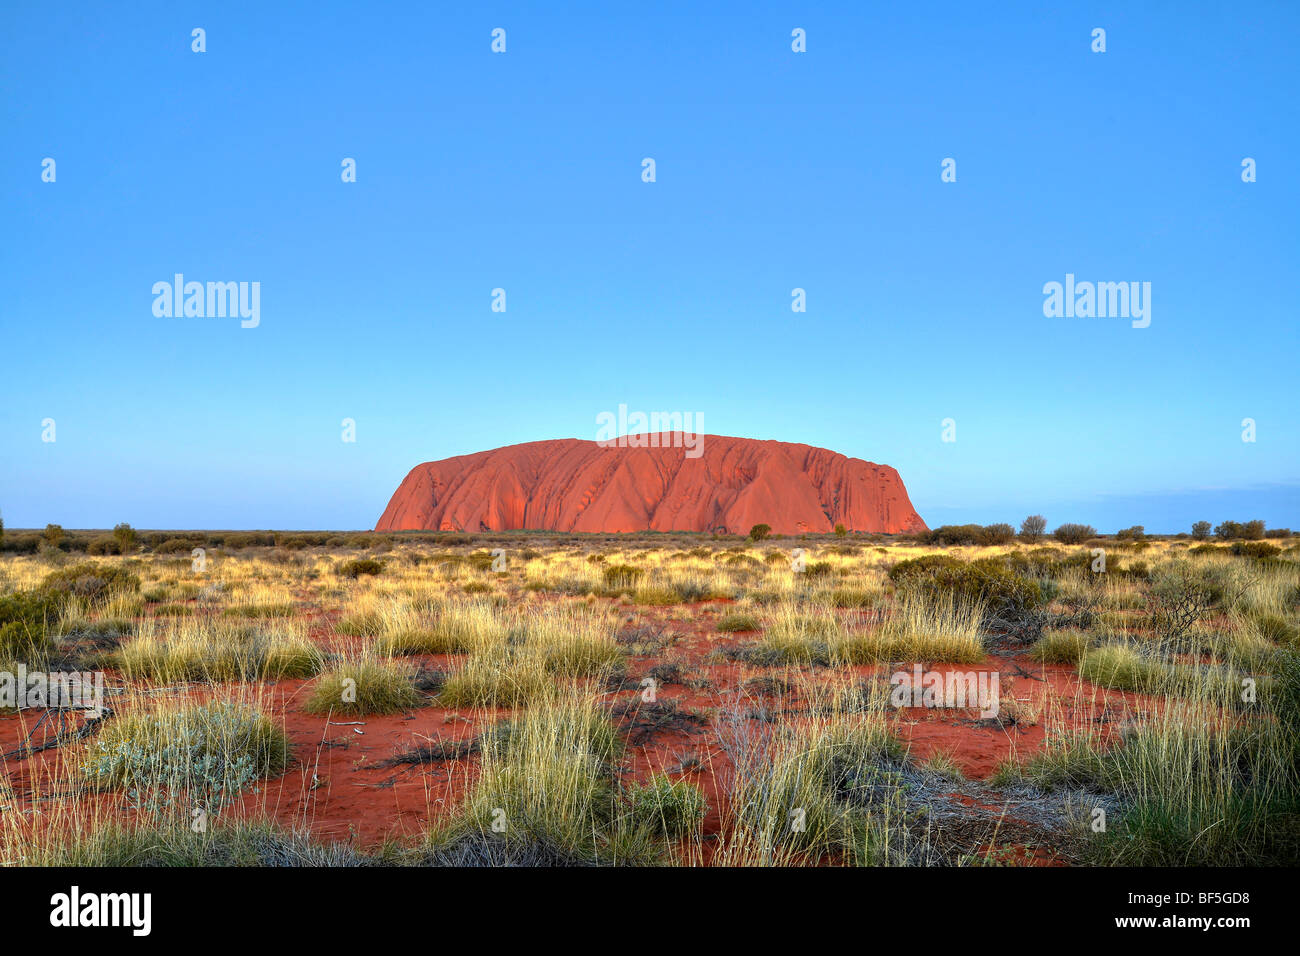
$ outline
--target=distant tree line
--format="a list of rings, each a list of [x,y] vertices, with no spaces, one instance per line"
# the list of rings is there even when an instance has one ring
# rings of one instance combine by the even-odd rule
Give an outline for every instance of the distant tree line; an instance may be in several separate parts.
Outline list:
[[[1049,537],[1046,519],[1041,515],[1032,515],[1022,520],[1018,533],[1010,524],[1000,523],[985,525],[974,524],[944,525],[914,536],[923,543],[947,546],[979,546],[1002,545],[1017,539],[1027,543],[1037,543]],[[1220,540],[1260,540],[1264,538],[1287,538],[1291,536],[1290,528],[1266,529],[1265,522],[1257,519],[1248,522],[1226,521],[1212,528],[1209,521],[1199,521],[1192,524],[1191,537],[1207,541],[1212,535]],[[1063,544],[1079,544],[1102,537],[1092,525],[1077,523],[1063,523],[1050,533],[1050,537]],[[1143,525],[1135,525],[1116,531],[1113,538],[1120,541],[1143,542],[1148,538]]]

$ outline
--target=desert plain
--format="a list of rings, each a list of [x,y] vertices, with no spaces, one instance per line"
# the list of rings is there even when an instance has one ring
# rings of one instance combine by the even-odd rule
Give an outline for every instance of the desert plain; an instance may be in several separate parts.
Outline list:
[[[1247,525],[1223,524],[1220,535],[1099,535],[1091,528],[1017,534],[1008,526],[942,528],[909,534],[638,533],[622,534],[391,532],[6,532],[0,560],[0,652],[6,673],[98,675],[100,701],[57,709],[8,698],[0,719],[4,793],[0,801],[0,859],[15,865],[412,865],[975,866],[1208,865],[1294,863],[1300,854],[1300,549],[1289,535],[1255,536]]]

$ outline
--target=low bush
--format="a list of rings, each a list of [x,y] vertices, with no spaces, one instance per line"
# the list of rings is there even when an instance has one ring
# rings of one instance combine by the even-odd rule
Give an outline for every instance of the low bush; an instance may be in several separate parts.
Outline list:
[[[52,646],[47,630],[56,623],[58,616],[58,603],[54,596],[47,592],[21,591],[0,597],[0,660],[31,663],[44,657]]]
[[[365,575],[378,576],[383,572],[384,566],[382,562],[374,559],[358,558],[343,563],[339,568],[339,573],[344,576],[355,579]]]
[[[153,551],[158,554],[189,554],[194,548],[203,546],[205,542],[203,538],[174,538],[166,539],[154,546]]]
[[[930,555],[898,562],[887,574],[899,588],[914,587],[931,596],[947,591],[960,601],[985,604],[987,618],[1013,619],[1045,602],[1043,586],[1036,579],[1017,573],[1003,559],[996,557],[984,558],[968,563],[946,555]]]
[[[1258,559],[1263,559],[1273,557],[1281,553],[1281,548],[1266,541],[1236,541],[1231,545],[1231,550],[1234,555]]]
[[[172,702],[161,702],[136,711],[118,715],[82,751],[79,763],[80,773],[92,787],[125,789],[138,804],[146,807],[175,805],[188,815],[192,808],[202,808],[214,814],[256,780],[284,772],[289,762],[289,744],[285,733],[255,707],[235,701],[212,701],[204,704],[178,706]]]
[[[1066,544],[1080,544],[1097,537],[1097,530],[1088,524],[1066,523],[1057,527],[1052,535],[1059,541]]]
[[[987,546],[994,546],[1008,544],[1015,538],[1016,531],[1009,523],[995,523],[983,527],[980,543]]]
[[[105,603],[116,593],[139,593],[141,580],[122,566],[89,562],[83,562],[51,572],[41,583],[41,590],[63,597],[74,596],[92,604]]]
[[[86,545],[86,552],[90,555],[96,556],[111,555],[117,555],[121,553],[121,546],[117,539],[110,535],[93,537]]]

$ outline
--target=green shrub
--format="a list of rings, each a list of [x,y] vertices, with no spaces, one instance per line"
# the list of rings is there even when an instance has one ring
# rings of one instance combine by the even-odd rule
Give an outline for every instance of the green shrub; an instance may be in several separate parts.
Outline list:
[[[88,554],[96,556],[105,555],[116,555],[121,553],[121,548],[119,542],[113,536],[105,535],[93,538],[87,543],[86,550]]]
[[[188,539],[184,538],[168,538],[153,546],[154,552],[158,554],[172,554],[181,553],[188,554],[196,547],[202,547],[205,539],[199,538]]]
[[[945,546],[976,545],[980,543],[984,531],[983,527],[977,524],[967,524],[963,525],[943,525],[931,530],[928,534],[919,536],[927,543]]]
[[[292,550],[300,550],[310,547],[317,547],[324,546],[330,538],[330,534],[323,532],[304,533],[300,532],[293,534],[276,534],[273,539],[276,546]]]
[[[341,575],[355,579],[364,575],[377,576],[381,574],[384,569],[383,562],[374,559],[358,558],[343,563],[338,570]]]
[[[26,591],[0,596],[0,660],[15,660],[27,663],[41,659],[52,648],[47,629],[57,620],[58,612],[56,598],[47,592],[36,592]]]
[[[1053,536],[1059,541],[1066,544],[1080,544],[1098,536],[1096,529],[1089,525],[1073,523],[1066,523],[1061,525],[1053,532]]]
[[[961,525],[943,525],[917,536],[922,542],[944,546],[975,546],[984,545],[989,546],[1009,543],[1015,537],[1016,531],[1010,524],[998,523],[982,526],[974,523]]]
[[[1012,618],[1044,603],[1047,598],[1038,580],[1016,573],[1001,557],[989,557],[966,563],[947,555],[928,555],[899,562],[887,573],[897,587],[916,587],[928,594],[935,595],[948,591],[962,602],[985,602],[990,616]]]
[[[1231,547],[1231,551],[1234,555],[1260,559],[1273,557],[1281,553],[1281,548],[1265,541],[1235,541]]]
[[[127,523],[120,523],[113,528],[112,536],[118,544],[118,552],[123,554],[128,553],[136,546],[137,540],[137,532]]]
[[[896,563],[887,574],[896,585],[904,584],[911,580],[936,573],[942,570],[955,569],[965,565],[960,559],[947,554],[935,554],[906,559]]]
[[[140,579],[121,566],[84,562],[51,572],[42,582],[41,589],[59,596],[75,596],[93,604],[105,602],[115,593],[138,593],[140,589]]]
[[[271,546],[275,544],[275,536],[269,533],[246,532],[248,533],[234,533],[226,534],[221,542],[222,546],[232,549],[239,549],[255,547]]]
[[[1003,545],[1011,542],[1014,538],[1016,533],[1014,528],[1008,523],[995,523],[985,526],[982,531],[980,539],[981,544],[989,546]]]
[[[40,536],[36,534],[18,535],[8,534],[3,541],[4,551],[11,553],[28,554],[33,554],[38,551],[42,540]]]
[[[1214,528],[1214,534],[1221,540],[1232,540],[1236,539],[1253,540],[1259,540],[1263,538],[1265,533],[1265,524],[1263,520],[1256,519],[1248,522],[1225,521]]]
[[[766,539],[771,534],[771,527],[763,522],[752,526],[748,535],[751,541],[757,542]]]

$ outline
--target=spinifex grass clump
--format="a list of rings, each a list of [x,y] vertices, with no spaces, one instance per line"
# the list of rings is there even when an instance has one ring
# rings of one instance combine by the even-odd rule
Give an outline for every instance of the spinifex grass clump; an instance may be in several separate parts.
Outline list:
[[[601,572],[604,585],[608,593],[615,594],[635,588],[644,575],[644,569],[626,564],[615,564],[604,567]]]
[[[605,611],[586,608],[554,610],[548,608],[536,611],[524,616],[515,633],[521,633],[525,646],[539,654],[550,673],[567,677],[586,677],[621,668],[625,656],[615,637],[615,619]]]
[[[320,650],[293,625],[250,625],[219,618],[176,619],[166,625],[157,621],[144,621],[135,637],[120,648],[116,658],[126,678],[165,683],[193,680],[214,681],[263,680],[310,676],[320,670],[323,660]]]
[[[269,604],[236,604],[225,608],[222,612],[223,616],[230,617],[252,619],[263,619],[286,618],[292,617],[296,611],[296,606],[290,602]]]
[[[864,633],[854,633],[835,643],[832,649],[837,661],[853,664],[865,664],[892,661],[926,661],[952,663],[976,663],[984,659],[985,651],[980,626],[984,613],[984,605],[941,592],[931,594],[915,588],[905,588],[896,594],[893,610],[878,627]]]
[[[768,615],[762,641],[740,656],[754,663],[764,665],[787,665],[830,664],[832,659],[832,647],[840,645],[847,636],[842,623],[829,607],[806,607],[791,602],[780,604]]]
[[[1112,789],[1111,764],[1107,755],[1107,745],[1095,727],[1075,728],[1063,720],[1060,714],[1054,713],[1048,724],[1043,748],[1022,765],[1011,759],[1001,763],[990,781],[996,786],[1026,783],[1047,790],[1063,788],[1103,792]]]
[[[450,707],[482,705],[519,706],[554,693],[559,678],[589,677],[621,669],[625,655],[614,635],[614,619],[606,613],[585,609],[547,608],[517,613],[500,629],[475,633],[469,656],[459,670],[450,675],[439,694],[440,705]]]
[[[123,789],[137,805],[149,810],[171,805],[185,812],[194,807],[214,814],[257,780],[284,772],[289,760],[289,744],[284,732],[253,704],[235,700],[218,700],[200,704],[170,702],[140,703],[112,718],[98,736],[84,745],[79,762],[81,776],[91,787]]]
[[[98,821],[90,828],[56,835],[42,832],[36,840],[26,840],[21,857],[7,857],[27,866],[90,867],[162,866],[169,867],[224,867],[247,866],[278,867],[340,867],[366,865],[375,862],[348,845],[317,842],[308,831],[286,829],[267,820],[225,820],[197,829],[180,821],[152,820],[128,826],[117,820]]]
[[[521,707],[553,695],[557,689],[557,681],[541,664],[536,655],[513,648],[503,647],[493,654],[472,654],[445,682],[438,694],[438,705],[450,708],[485,706]]]
[[[419,706],[425,701],[414,685],[416,671],[410,664],[366,653],[353,652],[329,666],[319,677],[305,708],[310,713],[332,713],[344,715],[387,714],[402,712]]]
[[[547,591],[570,595],[604,594],[609,592],[600,565],[577,562],[567,556],[558,558],[548,555],[547,557],[528,560],[525,565],[525,588],[532,591]]]
[[[855,610],[873,607],[881,601],[881,594],[873,589],[854,587],[837,587],[826,592],[825,598],[831,606],[841,609]]]
[[[759,629],[760,625],[758,618],[751,614],[740,612],[731,612],[720,617],[715,627],[718,632],[734,632],[755,631]]]
[[[900,828],[904,811],[898,771],[904,752],[878,705],[864,711],[816,713],[805,722],[764,731],[737,712],[721,720],[723,744],[735,766],[735,779],[716,861],[724,865],[788,865],[822,861],[879,863],[895,861],[907,838]]]
[[[1085,632],[1072,628],[1057,630],[1045,631],[1040,639],[1029,651],[1032,658],[1042,663],[1055,664],[1076,664],[1092,645],[1093,639]]]
[[[342,635],[375,638],[375,650],[381,654],[400,655],[465,653],[474,645],[503,639],[504,631],[508,625],[499,609],[483,602],[467,600],[445,600],[410,602],[367,596],[335,628]]]
[[[1109,754],[1108,781],[1130,802],[1094,849],[1097,861],[1130,865],[1231,865],[1290,864],[1300,857],[1300,788],[1297,784],[1293,741],[1284,740],[1279,722],[1259,722],[1213,706],[1173,704],[1139,728]]]
[[[644,784],[632,784],[626,795],[631,817],[634,823],[668,838],[678,838],[697,831],[707,811],[707,804],[700,788],[685,780],[674,780],[662,774],[653,776]]]
[[[1113,796],[1119,805],[1107,814],[1105,830],[1092,835],[1086,854],[1093,863],[1160,866],[1289,864],[1300,858],[1300,769],[1297,731],[1300,727],[1300,663],[1282,668],[1267,685],[1261,685],[1257,703],[1250,707],[1226,706],[1210,700],[1165,696],[1158,708],[1113,741],[1104,740],[1096,729],[1075,730],[1059,719],[1049,731],[1046,747],[1022,766],[1005,766],[999,773],[1000,782],[1024,780],[1042,788],[1078,788]]]
[[[645,862],[654,853],[649,833],[623,819],[612,767],[621,747],[610,721],[580,690],[572,689],[536,702],[501,731],[487,736],[482,745],[480,771],[460,814],[431,833],[431,844],[440,855],[496,863],[559,864]]]
[[[631,594],[633,602],[637,604],[657,606],[696,602],[734,596],[736,591],[727,574],[711,569],[668,567],[656,567],[646,578],[638,578]],[[607,568],[605,572],[621,570],[616,568]]]
[[[1227,704],[1240,700],[1243,687],[1242,677],[1225,668],[1214,665],[1205,666],[1162,660],[1144,653],[1136,646],[1120,644],[1108,644],[1085,652],[1079,663],[1079,675],[1095,685],[1147,694],[1170,694]]]
[[[430,613],[421,614],[413,611],[393,611],[385,616],[377,633],[376,652],[399,655],[464,653],[473,645],[479,632],[496,632],[501,626],[495,610],[486,604],[468,602],[444,605]]]

